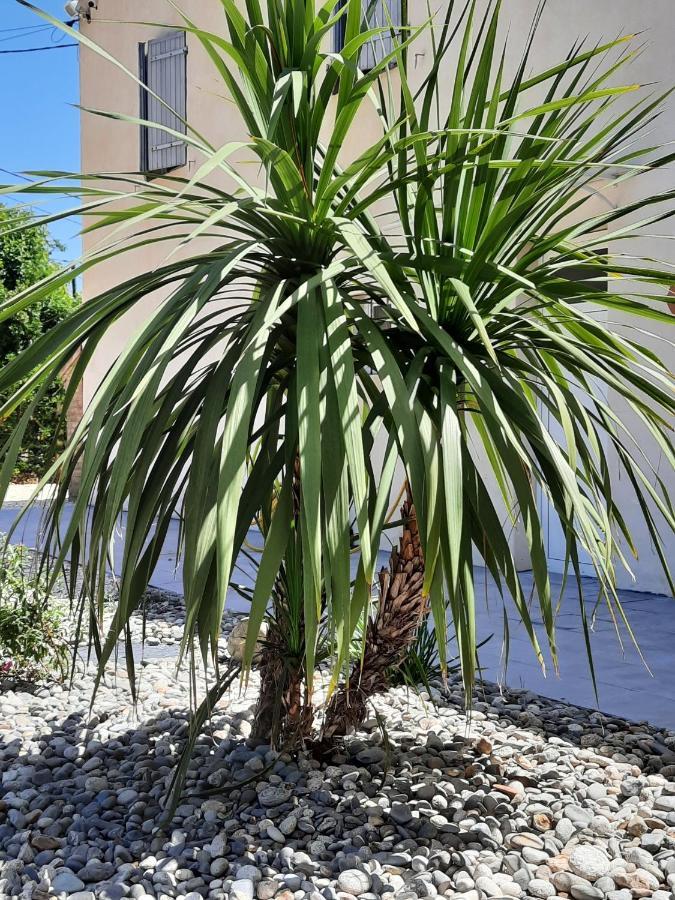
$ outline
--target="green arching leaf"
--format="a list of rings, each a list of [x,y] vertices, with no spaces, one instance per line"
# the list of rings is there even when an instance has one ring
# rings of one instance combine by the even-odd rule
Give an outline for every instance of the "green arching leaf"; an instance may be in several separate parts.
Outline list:
[[[170,824],[180,803],[182,790],[185,783],[194,748],[205,724],[208,720],[217,704],[234,682],[239,674],[239,666],[231,665],[222,674],[216,682],[209,690],[200,704],[191,716],[187,739],[180,756],[180,760],[172,778],[167,795],[168,801],[162,820],[166,825]]]
[[[325,571],[323,584],[326,598],[326,607],[330,612],[329,628],[334,639],[336,657],[335,670],[340,671],[348,661],[351,640],[354,630],[351,614],[350,556],[351,550],[349,476],[345,443],[340,437],[341,420],[335,382],[329,378],[326,402],[326,416],[323,424],[322,451],[322,470],[324,485],[325,528],[324,535],[324,563]]]
[[[375,562],[371,552],[371,532],[367,506],[368,498],[368,481],[364,455],[361,417],[356,390],[355,365],[346,316],[340,304],[337,289],[330,284],[324,291],[326,323],[331,372],[335,387],[339,416],[340,432],[344,435],[351,482],[359,530],[364,567],[368,580],[371,580]]]
[[[458,592],[459,586],[462,540],[465,529],[463,504],[462,431],[458,413],[457,392],[450,375],[443,371],[441,378],[441,405],[442,411],[441,434],[441,442],[443,473],[443,485],[445,493],[445,525],[447,533],[447,543],[450,568],[448,589],[452,595]]]
[[[350,222],[337,223],[341,233],[347,245],[352,251],[361,265],[365,267],[378,282],[388,298],[412,329],[417,328],[414,316],[410,313],[408,305],[393,282],[384,264],[374,248],[370,246],[366,237]]]
[[[490,358],[496,363],[498,363],[497,357],[481,315],[474,303],[471,297],[468,287],[458,279],[450,278],[449,280],[456,292],[457,296],[466,309],[473,324]]]
[[[217,517],[217,552],[219,595],[218,604],[212,617],[210,639],[216,640],[225,603],[233,562],[233,552],[237,518],[233,513],[236,509],[245,470],[246,454],[252,423],[255,396],[270,331],[283,309],[291,307],[293,300],[283,297],[285,286],[283,282],[270,297],[268,303],[260,303],[253,319],[232,382],[222,443],[220,468],[218,480]],[[190,634],[191,617],[189,613],[186,622],[186,633]]]
[[[293,521],[292,501],[291,497],[292,487],[292,474],[286,478],[275,509],[265,543],[257,575],[250,609],[247,633],[243,658],[243,667],[250,670],[260,630],[268,605],[270,596],[288,543]]]
[[[303,547],[306,651],[307,671],[313,671],[316,638],[320,613],[321,591],[321,443],[322,402],[320,360],[322,352],[322,329],[323,311],[320,293],[316,289],[302,298],[298,306],[298,323],[297,398],[299,443],[298,450],[300,472],[302,516],[301,521],[301,535]]]
[[[550,112],[570,107],[576,106],[581,102],[591,102],[608,97],[612,97],[634,92],[640,89],[640,84],[633,84],[611,88],[607,88],[600,90],[593,91],[577,96],[568,97],[546,103],[525,111],[510,119],[507,123],[519,121],[525,118],[530,118],[538,116],[544,113]]]
[[[394,424],[393,434],[397,439],[400,451],[411,485],[419,517],[423,519],[425,491],[424,462],[417,424],[410,409],[410,399],[408,389],[400,371],[380,332],[362,312],[355,312],[354,320],[368,346],[370,356],[380,380],[385,396],[392,407]]]

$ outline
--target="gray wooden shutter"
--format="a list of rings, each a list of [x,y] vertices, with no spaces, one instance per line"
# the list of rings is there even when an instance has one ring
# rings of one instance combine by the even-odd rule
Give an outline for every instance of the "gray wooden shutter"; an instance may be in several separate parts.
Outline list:
[[[382,27],[387,28],[392,24],[396,26],[402,25],[402,0],[363,0],[364,15],[369,28]],[[368,71],[394,50],[392,35],[387,31],[383,31],[364,45],[360,53],[359,66],[363,71]]]
[[[185,32],[176,31],[162,38],[149,41],[147,45],[145,82],[150,90],[165,102],[166,106],[150,93],[146,91],[146,117],[148,121],[155,122],[182,134],[186,133],[185,121],[187,113],[187,45]],[[187,144],[161,128],[148,127],[144,133],[145,151],[144,155],[146,171],[159,172],[185,165],[187,161]]]
[[[343,50],[345,41],[346,19],[346,11],[337,22],[333,29],[333,50],[335,53],[339,53]],[[346,0],[338,0],[334,10],[335,14],[344,7]]]

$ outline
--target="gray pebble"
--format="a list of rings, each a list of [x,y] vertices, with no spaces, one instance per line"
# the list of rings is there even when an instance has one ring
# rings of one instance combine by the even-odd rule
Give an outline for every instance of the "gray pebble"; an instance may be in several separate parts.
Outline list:
[[[337,883],[338,889],[346,892],[357,898],[369,891],[372,883],[371,878],[367,873],[357,869],[348,869],[341,872],[338,878]]]
[[[556,894],[556,890],[552,883],[543,879],[534,878],[527,883],[526,889],[528,894],[533,897],[538,898],[538,900],[546,900]]]
[[[237,879],[232,882],[230,889],[230,894],[231,900],[252,900],[255,895],[255,887],[253,881],[247,878]]]
[[[72,872],[66,869],[60,869],[52,880],[52,887],[57,893],[62,892],[70,894],[76,892],[81,891],[85,886],[84,882]]]
[[[596,847],[585,845],[580,845],[574,849],[569,858],[569,862],[570,870],[579,876],[590,881],[594,881],[606,874],[609,870],[609,861],[605,853]]]

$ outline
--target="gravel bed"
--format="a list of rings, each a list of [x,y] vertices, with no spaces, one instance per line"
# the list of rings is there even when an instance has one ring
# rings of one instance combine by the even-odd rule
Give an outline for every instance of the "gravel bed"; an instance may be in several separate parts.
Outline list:
[[[418,695],[399,688],[377,700],[377,716],[327,760],[274,754],[269,748],[248,746],[258,678],[254,673],[246,689],[233,688],[217,707],[208,732],[200,739],[174,821],[162,828],[163,799],[185,734],[190,687],[186,671],[176,674],[175,659],[153,658],[149,650],[138,670],[139,698],[134,711],[122,665],[112,666],[90,712],[93,673],[82,665],[72,690],[52,685],[26,693],[6,682],[0,696],[0,898],[87,900],[193,900],[227,898],[234,900],[374,900],[455,897],[462,900],[571,898],[575,900],[675,900],[675,733],[542,699],[531,693],[481,686],[470,720],[463,712],[459,685]],[[164,647],[175,645],[181,634],[182,612],[177,598],[156,596],[150,602],[147,635]],[[134,640],[140,636],[140,616],[134,627]],[[229,616],[224,632],[237,620]]]

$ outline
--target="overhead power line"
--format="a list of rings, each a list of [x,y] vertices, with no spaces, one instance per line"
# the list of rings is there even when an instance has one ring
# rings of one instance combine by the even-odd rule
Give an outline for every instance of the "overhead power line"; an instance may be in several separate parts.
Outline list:
[[[44,25],[37,24],[35,25],[29,25],[1,28],[0,29],[0,34],[15,32],[20,32],[35,31],[54,27],[48,24]],[[78,19],[65,20],[64,25],[71,26],[77,23]]]
[[[20,26],[5,28],[0,28],[0,33],[20,32],[29,31],[33,31],[45,28],[52,27],[48,25],[26,25],[24,26]]]
[[[16,178],[32,184],[34,183],[32,179],[20,173],[0,167],[0,172],[4,173],[14,178]],[[47,215],[51,215],[55,212],[48,209],[29,201],[24,204]],[[2,195],[13,202],[22,203],[21,199],[7,195]],[[67,216],[64,220],[77,222],[76,216]]]
[[[54,44],[46,46],[18,49],[4,50],[0,50],[0,55],[21,54],[38,52],[71,48],[78,47],[79,43],[71,43],[67,44]]]
[[[0,171],[6,174],[11,176],[11,177],[20,179],[26,182],[32,183],[32,179],[20,173],[15,172],[2,167],[0,167]]]
[[[52,44],[62,44],[66,39],[66,35],[51,25],[41,26],[28,32],[21,33],[4,36],[0,33],[0,44],[11,43],[16,44],[22,41],[25,43],[25,39],[35,40],[36,39],[45,39],[47,36],[46,32],[50,33],[49,38]]]
[[[0,43],[4,43],[18,41],[27,38],[32,38],[39,34],[50,30],[54,30],[52,26],[47,25],[45,26],[37,26],[18,33],[5,34],[4,32],[0,31]]]

